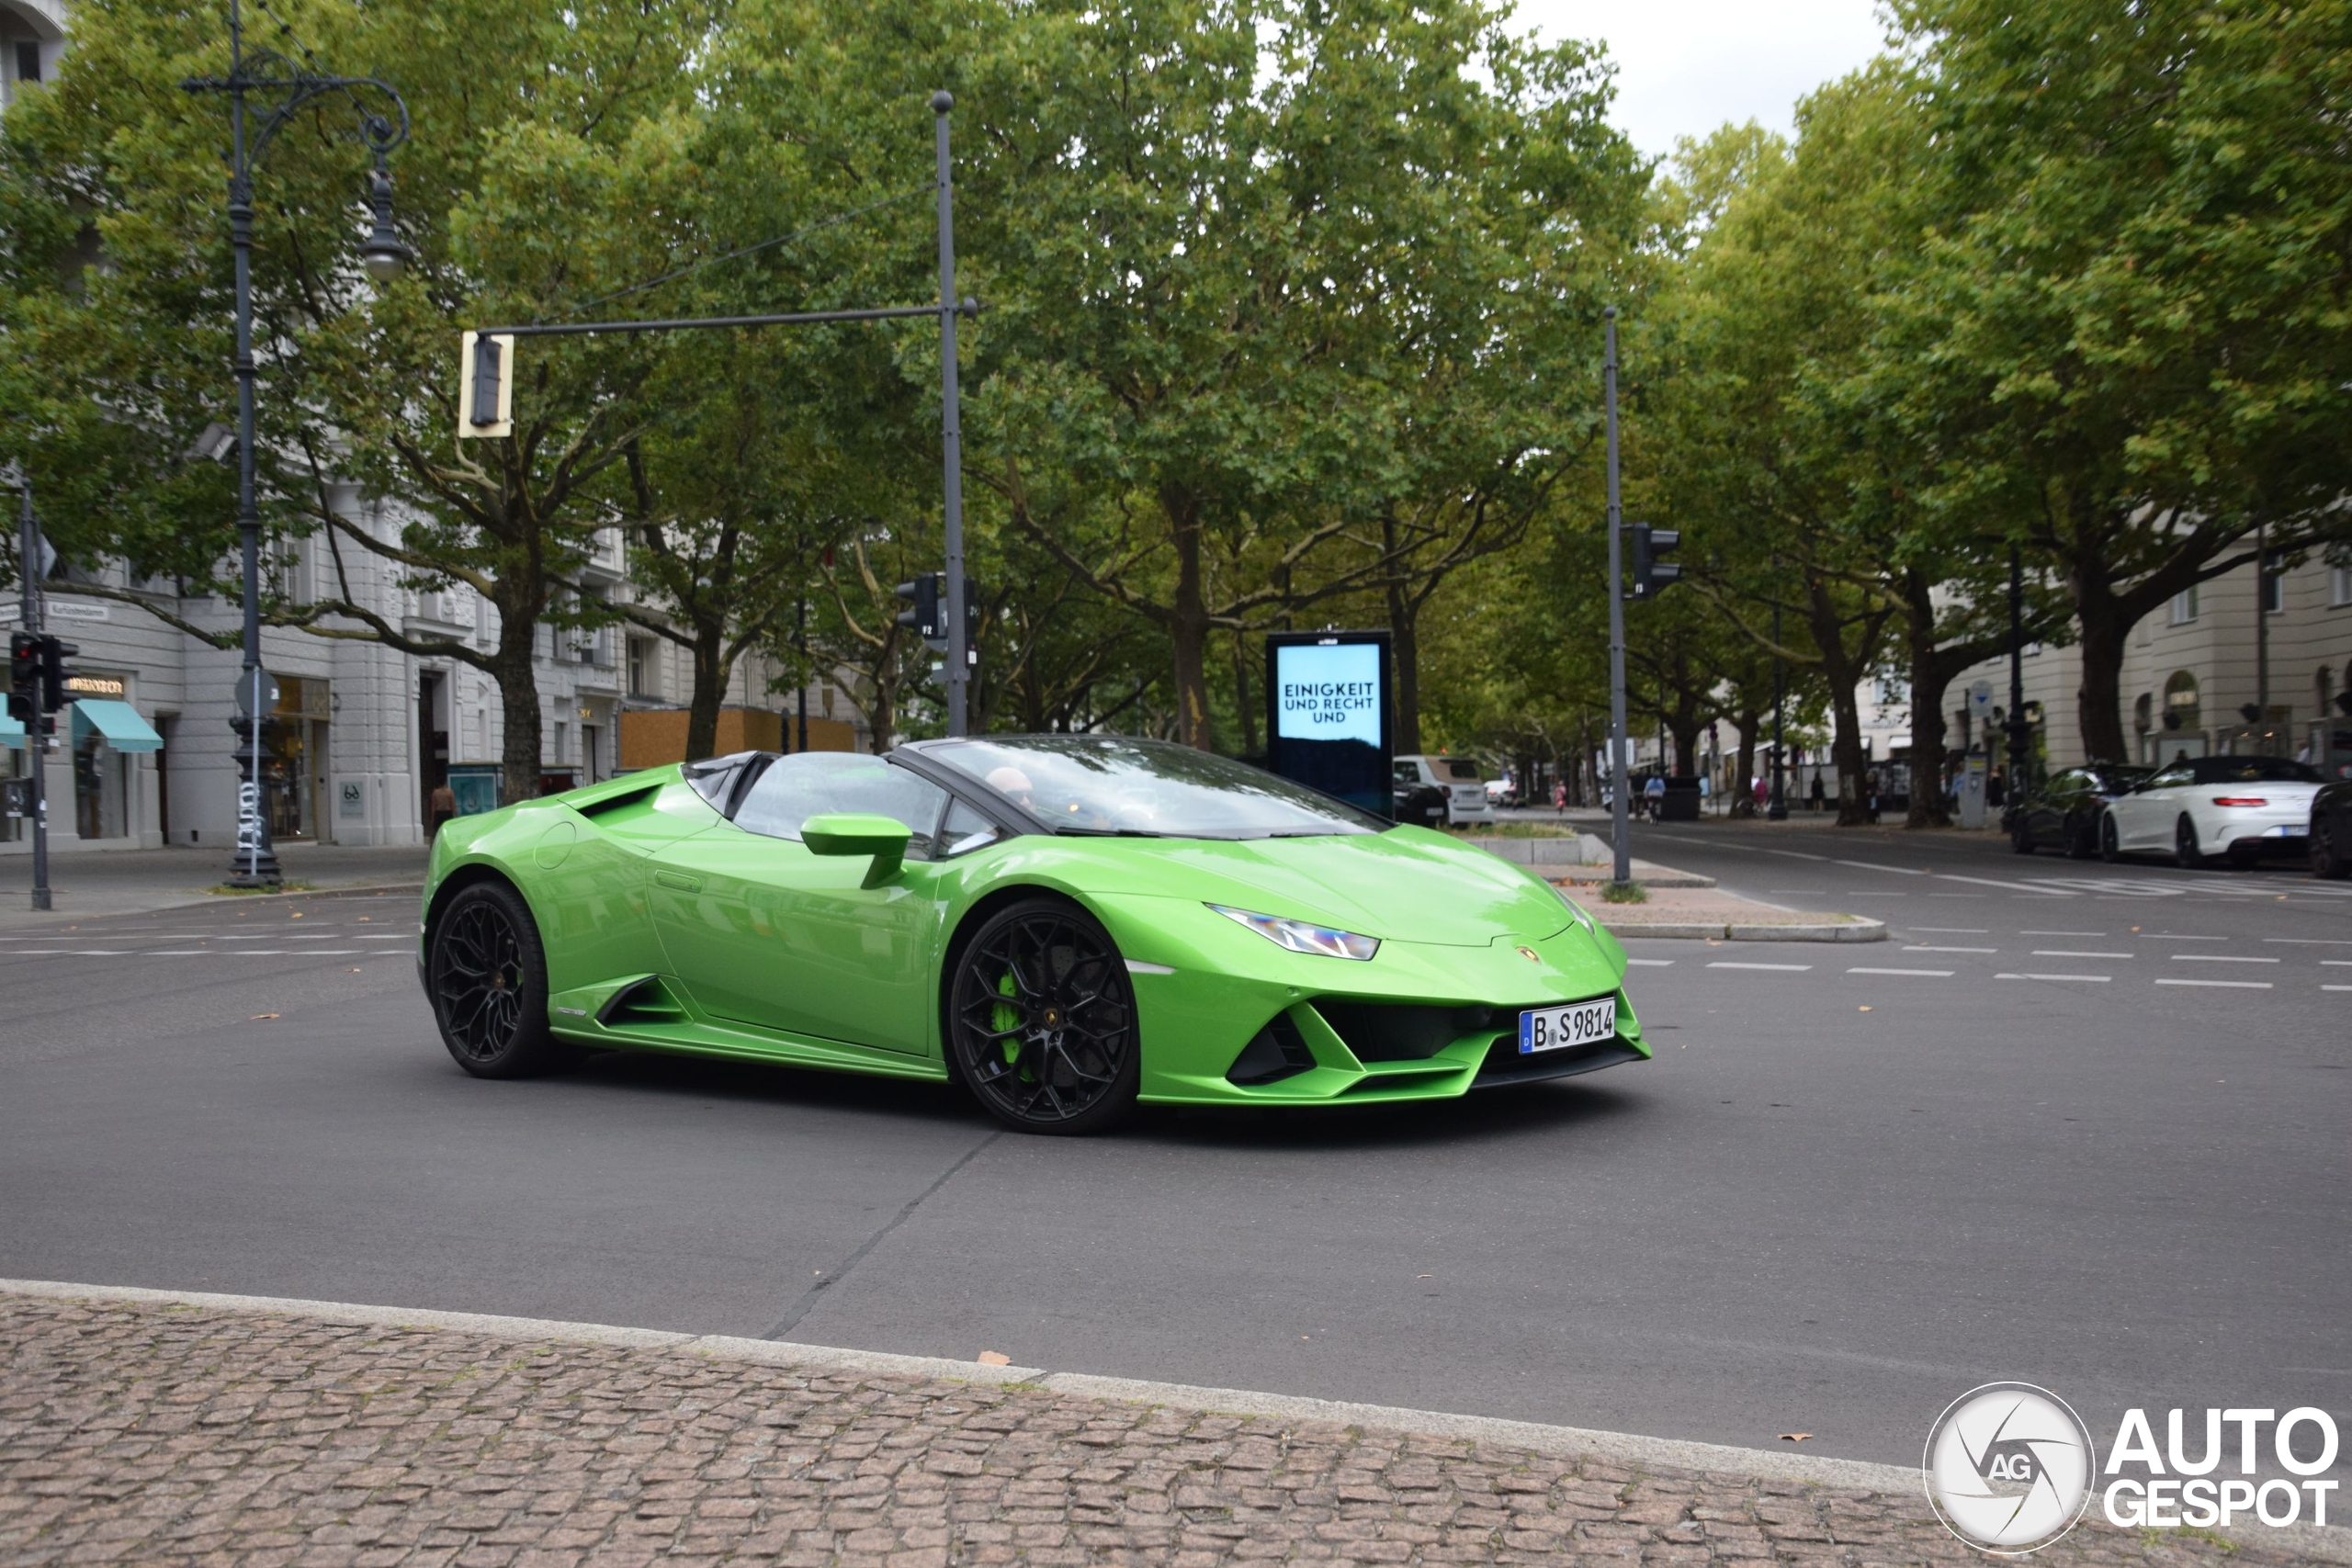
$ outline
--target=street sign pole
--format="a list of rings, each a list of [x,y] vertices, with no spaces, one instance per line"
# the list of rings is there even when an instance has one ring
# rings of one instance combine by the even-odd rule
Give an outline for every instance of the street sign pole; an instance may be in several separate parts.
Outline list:
[[[26,746],[29,776],[28,820],[31,824],[33,865],[30,909],[46,912],[53,908],[49,881],[45,782],[50,719],[36,701],[35,711],[26,723]],[[41,538],[34,507],[32,481],[28,471],[18,470],[21,499],[19,538],[20,624],[24,631],[37,634],[44,629],[40,583]]]
[[[1605,310],[1604,389],[1606,411],[1606,444],[1610,667],[1611,726],[1610,734],[1612,840],[1615,881],[1621,884],[1631,882],[1629,822],[1625,652],[1617,393],[1617,310],[1611,306]]]

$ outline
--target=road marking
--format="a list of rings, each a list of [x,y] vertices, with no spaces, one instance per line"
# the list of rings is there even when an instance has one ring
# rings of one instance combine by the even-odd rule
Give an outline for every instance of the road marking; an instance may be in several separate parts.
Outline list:
[[[1666,959],[1629,958],[1627,962],[1630,966],[1670,966],[1677,961]]]
[[[397,941],[407,941],[407,934],[400,933],[379,934],[362,933],[353,935],[352,940]]]
[[[2352,992],[2352,985],[2323,985],[2321,988],[2324,991],[2331,992]]]
[[[2188,987],[2217,988],[2274,988],[2273,983],[2264,982],[2159,977],[2154,982],[2160,986]]]
[[[2110,983],[2112,976],[2100,975],[2042,973],[2014,973],[2005,972],[1995,975],[1999,979],[2095,983]]]
[[[2327,939],[2287,939],[2271,938],[2263,940],[2267,943],[2301,945],[2324,945],[2352,946],[2352,941]]]
[[[2225,942],[2233,939],[2224,936],[2199,935],[2185,935],[2167,933],[2144,933],[2149,940],[2170,942]]]
[[[2018,933],[2026,936],[2094,938],[2102,937],[2108,934],[2104,931],[2063,931],[2052,930],[2041,931],[2026,930]]]
[[[1954,972],[1942,970],[1858,966],[1849,968],[1845,973],[1851,975],[1933,977],[1951,977]]]
[[[186,956],[210,955],[209,950],[149,950],[142,955],[153,956]]]
[[[2208,962],[2275,964],[2283,962],[2280,958],[2263,956],[2230,955],[2198,953],[2170,955],[2172,962]]]
[[[1952,881],[2058,897],[2074,897],[2081,896],[2073,890],[2047,886],[1979,877],[1947,873],[1938,874],[1939,880]]]
[[[2136,955],[2128,953],[2058,950],[2033,950],[2032,956],[2054,956],[2101,959],[2130,960]]]
[[[1905,947],[1904,951],[1985,954],[1998,953],[1998,949],[1994,947],[1948,946],[1919,944],[1912,944]]]
[[[1919,932],[1936,934],[1990,934],[1986,929],[1977,928],[1930,928],[1915,926],[1910,929]]]
[[[1812,966],[1808,964],[1796,964],[1725,961],[1713,961],[1707,966],[1712,968],[1782,972],[1807,972]]]
[[[2320,960],[2321,966],[2336,966],[2352,967],[2352,960]]]
[[[1919,876],[1931,874],[1928,871],[1849,860],[1837,860],[1833,863],[1852,867],[1894,874]]]

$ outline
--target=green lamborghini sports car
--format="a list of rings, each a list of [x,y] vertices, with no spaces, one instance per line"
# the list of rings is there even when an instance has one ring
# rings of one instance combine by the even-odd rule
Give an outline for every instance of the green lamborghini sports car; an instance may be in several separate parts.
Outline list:
[[[1528,871],[1427,829],[1400,827],[1247,764],[1172,744],[1113,737],[1028,736],[910,742],[887,755],[745,753],[637,773],[448,823],[436,838],[424,892],[421,975],[447,1048],[468,1073],[497,1078],[544,1070],[593,1047],[679,1052],[962,1084],[1001,1122],[1026,1132],[1079,1133],[1110,1125],[1136,1102],[1296,1107],[1446,1098],[1647,1058],[1640,1027],[1623,990],[1624,951],[1581,910]]]

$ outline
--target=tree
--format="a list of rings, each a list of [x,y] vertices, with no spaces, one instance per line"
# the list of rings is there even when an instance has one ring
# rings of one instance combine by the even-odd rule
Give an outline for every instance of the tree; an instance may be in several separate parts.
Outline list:
[[[508,0],[457,7],[391,0],[360,9],[296,10],[300,44],[403,88],[415,125],[396,163],[401,231],[418,253],[407,276],[379,294],[361,281],[348,254],[363,163],[334,133],[341,107],[313,106],[280,135],[258,180],[254,300],[261,362],[259,459],[265,525],[280,536],[321,533],[341,592],[302,604],[274,596],[265,618],[327,637],[373,639],[482,669],[501,688],[509,795],[536,791],[542,721],[533,661],[539,625],[605,516],[600,487],[647,428],[639,394],[670,345],[637,341],[574,342],[535,348],[517,368],[514,435],[462,449],[456,440],[455,353],[461,327],[556,315],[604,288],[661,270],[692,220],[694,57],[716,14],[703,0],[598,0],[556,12]],[[228,408],[229,263],[220,192],[220,105],[169,89],[183,77],[219,70],[222,39],[213,17],[150,0],[79,7],[75,40],[51,89],[18,100],[0,149],[9,213],[9,339],[48,387],[52,417],[12,430],[69,554],[123,558],[136,576],[177,575],[200,592],[230,592],[231,518],[214,482],[171,474],[168,457]],[[348,589],[350,551],[377,556],[412,587],[465,582],[497,610],[493,647],[413,633]],[[331,481],[343,478],[400,503],[396,526],[331,505]],[[486,80],[480,62],[535,62]],[[182,628],[218,642],[226,635],[162,612]],[[96,481],[62,482],[87,457]]]
[[[1885,312],[1883,353],[1910,364],[1906,416],[1939,448],[1940,504],[2007,513],[2014,537],[2054,570],[2069,591],[2081,640],[2081,729],[2092,756],[2126,756],[2119,678],[2130,628],[2177,592],[2251,560],[2250,536],[2267,526],[2274,550],[2295,550],[2340,527],[2341,500],[2352,480],[2340,434],[2352,402],[2352,190],[2335,121],[2352,85],[2343,5],[2327,0],[2273,6],[2162,0],[2121,12],[2092,0],[2059,0],[2024,11],[1981,0],[1906,0],[1896,12],[1916,67],[1917,115],[1938,148],[1931,197],[1943,217],[1916,288]]]

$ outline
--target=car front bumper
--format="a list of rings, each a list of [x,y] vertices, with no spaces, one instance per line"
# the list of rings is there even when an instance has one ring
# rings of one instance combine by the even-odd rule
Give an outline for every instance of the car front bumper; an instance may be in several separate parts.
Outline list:
[[[1483,947],[1385,941],[1369,963],[1293,953],[1216,915],[1196,920],[1180,899],[1117,897],[1097,904],[1129,967],[1143,1050],[1140,1099],[1167,1104],[1292,1106],[1453,1099],[1480,1088],[1545,1080],[1647,1058],[1641,1024],[1623,987],[1623,949],[1562,910],[1564,930],[1538,936],[1503,935]],[[1607,997],[1616,1001],[1616,1035],[1589,1045],[1519,1055],[1517,1043],[1520,1010]]]

